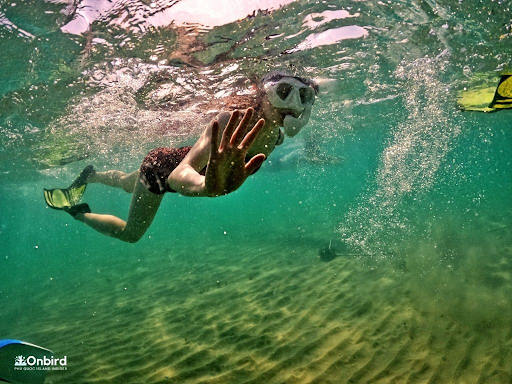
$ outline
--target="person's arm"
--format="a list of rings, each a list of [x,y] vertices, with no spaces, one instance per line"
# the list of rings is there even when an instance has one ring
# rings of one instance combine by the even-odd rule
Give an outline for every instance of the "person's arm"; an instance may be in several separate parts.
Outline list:
[[[252,172],[260,167],[265,158],[264,154],[258,154],[246,163],[245,158],[247,152],[264,125],[264,121],[260,120],[251,128],[250,123],[254,110],[249,108],[239,123],[240,112],[236,111],[231,114],[222,114],[212,121],[201,137],[184,159],[170,175],[168,181],[170,187],[182,195],[191,196],[217,196],[227,194],[239,188]],[[198,174],[207,164],[206,176]]]
[[[170,188],[183,195],[188,196],[207,196],[205,186],[205,176],[198,173],[207,165],[210,153],[210,147],[212,127],[215,120],[212,120],[207,128],[185,157],[169,176],[168,181]],[[215,118],[217,120],[220,116]]]

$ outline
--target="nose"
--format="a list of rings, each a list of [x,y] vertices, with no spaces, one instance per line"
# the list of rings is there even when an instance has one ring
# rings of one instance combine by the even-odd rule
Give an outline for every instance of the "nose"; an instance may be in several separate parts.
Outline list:
[[[291,93],[288,101],[291,107],[298,110],[302,110],[303,109],[303,105],[301,101],[299,90],[300,89],[295,88]]]

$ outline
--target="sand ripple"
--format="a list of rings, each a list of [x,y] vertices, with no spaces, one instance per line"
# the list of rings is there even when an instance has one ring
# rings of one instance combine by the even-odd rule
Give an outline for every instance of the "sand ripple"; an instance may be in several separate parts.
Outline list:
[[[498,328],[486,323],[467,323],[447,313],[436,312],[419,301],[405,270],[397,271],[397,265],[369,265],[356,258],[340,257],[329,263],[323,263],[317,259],[318,246],[301,247],[301,254],[292,244],[272,247],[224,245],[209,249],[191,259],[184,254],[173,255],[173,260],[151,253],[120,263],[113,262],[70,279],[56,279],[33,298],[34,310],[42,316],[27,315],[16,324],[19,336],[50,347],[59,355],[68,355],[68,371],[50,372],[47,383],[389,383],[502,383],[510,381],[512,369],[512,343],[510,326]]]

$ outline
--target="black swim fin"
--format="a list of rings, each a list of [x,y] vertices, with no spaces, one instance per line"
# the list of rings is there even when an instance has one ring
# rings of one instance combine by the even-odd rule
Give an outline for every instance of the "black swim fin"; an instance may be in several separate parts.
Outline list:
[[[48,206],[53,209],[62,210],[66,211],[74,217],[77,213],[91,213],[90,209],[88,205],[84,203],[80,204],[81,199],[87,187],[87,178],[95,172],[92,166],[87,166],[80,174],[76,180],[67,188],[43,189],[45,200]]]

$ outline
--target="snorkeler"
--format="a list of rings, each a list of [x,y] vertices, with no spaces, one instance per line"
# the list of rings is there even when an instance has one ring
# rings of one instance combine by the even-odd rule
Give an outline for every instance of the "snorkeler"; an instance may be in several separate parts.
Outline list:
[[[65,211],[102,234],[130,243],[138,242],[152,223],[165,192],[173,192],[188,196],[203,196],[214,197],[228,194],[238,189],[250,175],[256,172],[275,147],[283,142],[285,136],[293,137],[308,123],[318,87],[314,81],[278,72],[271,72],[262,78],[258,86],[251,106],[246,109],[220,113],[212,120],[197,142],[191,147],[153,149],[144,159],[139,170],[131,173],[115,170],[96,172],[92,166],[87,166],[69,188],[44,190],[44,197],[49,207]],[[133,194],[127,222],[113,215],[92,213],[88,205],[80,201],[88,183],[98,183],[119,188]]]

